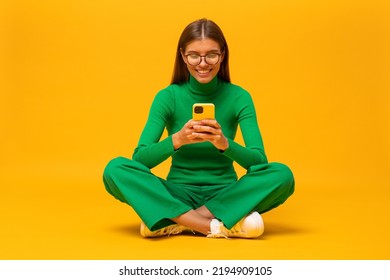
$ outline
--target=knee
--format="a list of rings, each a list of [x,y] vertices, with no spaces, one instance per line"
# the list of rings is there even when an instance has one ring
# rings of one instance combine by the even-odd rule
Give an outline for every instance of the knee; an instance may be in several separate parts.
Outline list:
[[[119,157],[112,159],[106,166],[103,173],[103,177],[106,178],[113,178],[124,173],[141,172],[150,172],[150,169],[138,162],[128,158],[122,157]]]
[[[121,170],[125,163],[128,159],[127,159],[123,157],[118,157],[109,161],[104,170],[103,175],[104,178],[111,178]]]
[[[106,191],[113,196],[122,202],[126,202],[125,197],[124,197],[120,187],[121,184],[119,184],[121,176],[122,171],[127,162],[132,160],[123,157],[119,157],[111,160],[106,166],[103,173],[103,181]]]
[[[269,164],[271,169],[277,174],[278,181],[279,181],[281,186],[283,186],[291,188],[293,191],[295,182],[294,177],[294,176],[290,168],[286,165],[281,163],[274,162]]]

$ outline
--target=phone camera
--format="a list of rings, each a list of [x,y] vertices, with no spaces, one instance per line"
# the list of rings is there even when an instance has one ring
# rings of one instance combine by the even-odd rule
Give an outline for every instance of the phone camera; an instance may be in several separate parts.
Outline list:
[[[204,109],[203,106],[195,106],[194,111],[196,114],[200,114],[203,113]]]

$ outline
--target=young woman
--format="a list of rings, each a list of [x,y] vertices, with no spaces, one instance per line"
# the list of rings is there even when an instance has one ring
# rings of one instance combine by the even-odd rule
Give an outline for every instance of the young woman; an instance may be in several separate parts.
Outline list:
[[[132,159],[121,157],[111,160],[104,171],[104,183],[108,192],[116,198],[132,207],[142,220],[140,232],[143,237],[155,237],[180,233],[187,229],[201,233],[208,237],[226,237],[257,238],[264,232],[264,226],[260,214],[270,210],[283,203],[294,192],[294,181],[293,174],[287,166],[279,163],[268,163],[256,117],[255,108],[250,94],[242,88],[230,82],[229,67],[229,49],[222,31],[213,21],[202,19],[190,24],[185,28],[179,40],[172,83],[156,95],[151,107],[148,119]],[[215,119],[192,120],[192,108],[194,103],[213,103],[215,107]],[[151,173],[150,169],[161,163],[172,156],[172,163],[167,179],[160,178]],[[248,170],[247,174],[238,179],[233,166],[234,161]],[[238,125],[240,125],[245,147],[234,141]],[[169,135],[164,139],[160,139],[165,128]]]

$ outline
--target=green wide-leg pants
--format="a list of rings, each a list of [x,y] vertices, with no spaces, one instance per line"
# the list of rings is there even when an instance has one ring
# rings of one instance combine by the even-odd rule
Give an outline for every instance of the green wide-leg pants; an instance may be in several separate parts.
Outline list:
[[[103,180],[107,191],[116,198],[132,207],[149,229],[155,230],[174,223],[170,220],[190,210],[205,205],[215,217],[221,220],[227,228],[231,228],[241,219],[252,211],[263,213],[272,209],[283,203],[294,191],[294,181],[293,174],[287,166],[279,163],[262,164],[250,167],[245,175],[233,184],[227,185],[194,186],[190,185],[177,185],[156,176],[145,165],[127,158],[119,157],[110,161],[104,171]]]

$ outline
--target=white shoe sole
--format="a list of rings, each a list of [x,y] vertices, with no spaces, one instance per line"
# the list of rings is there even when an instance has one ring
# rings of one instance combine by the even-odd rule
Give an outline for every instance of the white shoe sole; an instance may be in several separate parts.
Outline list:
[[[243,231],[245,231],[247,239],[248,238],[255,238],[261,236],[264,232],[264,223],[261,216],[258,212],[252,212],[251,214],[246,217],[242,223],[241,227]]]

